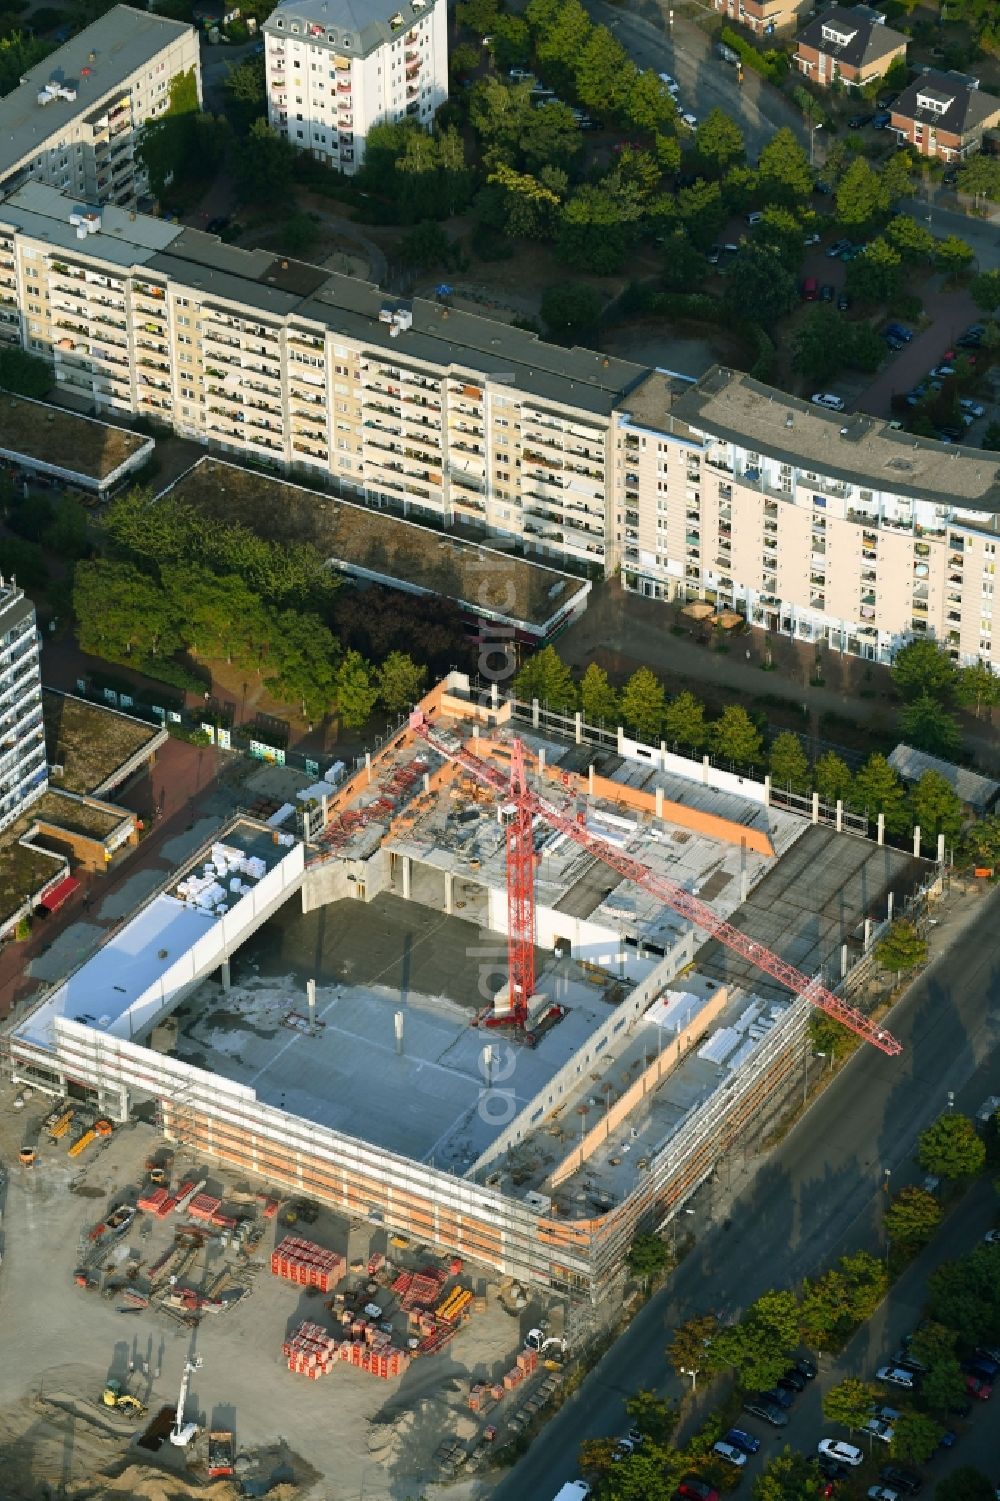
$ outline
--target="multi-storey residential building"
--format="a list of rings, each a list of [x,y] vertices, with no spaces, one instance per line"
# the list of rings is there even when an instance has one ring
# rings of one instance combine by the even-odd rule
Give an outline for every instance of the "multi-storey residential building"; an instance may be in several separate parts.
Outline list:
[[[717,13],[737,22],[760,36],[768,36],[796,25],[804,14],[811,8],[810,0],[713,0],[714,9]]]
[[[616,402],[644,368],[587,351],[555,348],[529,333],[431,301],[397,304],[369,284],[262,252],[235,249],[202,232],[109,208],[89,221],[86,237],[78,240],[71,201],[35,183],[0,205],[0,294],[20,315],[11,329],[30,351],[53,360],[58,390],[99,413],[144,414],[189,437],[240,455],[338,482],[343,492],[414,515],[470,523],[524,539],[535,551],[607,568],[612,464],[611,425]]]
[[[5,827],[46,791],[48,784],[41,693],[39,646],[34,607],[15,584],[0,577],[0,828]]]
[[[716,368],[689,386],[655,372],[624,399],[618,417],[618,519],[616,531],[625,587],[663,600],[701,598],[736,608],[757,625],[874,660],[888,662],[899,645],[915,635],[933,635],[961,661],[986,660],[1000,671],[1000,608],[994,631],[993,608],[1000,529],[1000,470],[993,455],[921,439],[864,414],[834,415],[733,371]]]
[[[912,146],[919,154],[950,162],[961,161],[982,149],[984,132],[1000,127],[1000,99],[980,90],[978,80],[958,73],[926,70],[903,91],[892,106],[891,125],[901,144]]]
[[[170,82],[181,74],[193,72],[200,102],[201,93],[198,39],[192,26],[119,4],[29,71],[20,85],[0,101],[0,198],[31,181],[46,183],[89,204],[110,202],[129,206],[147,189],[147,180],[134,151],[142,125],[163,115],[170,103]]]
[[[898,59],[905,62],[908,37],[886,25],[882,14],[864,5],[850,7],[835,5],[812,18],[797,36],[794,63],[802,74],[821,86],[828,86],[837,80],[848,86],[858,88],[883,77],[892,63]]]
[[[346,173],[353,173],[363,161],[367,133],[374,123],[410,119],[427,128],[448,95],[447,0],[345,0],[282,0],[264,25],[269,123],[296,146]]]

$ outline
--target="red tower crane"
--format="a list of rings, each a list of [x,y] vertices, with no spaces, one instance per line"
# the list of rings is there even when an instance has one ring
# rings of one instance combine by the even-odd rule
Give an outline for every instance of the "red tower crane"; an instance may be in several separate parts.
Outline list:
[[[522,1025],[527,1019],[527,1005],[534,988],[534,859],[532,824],[536,815],[618,872],[788,989],[801,996],[886,1054],[898,1055],[902,1044],[868,1017],[719,916],[707,904],[604,839],[589,832],[579,820],[533,790],[528,784],[523,744],[517,737],[512,741],[510,776],[464,746],[454,744],[433,729],[422,710],[412,713],[409,727],[444,757],[456,763],[479,782],[490,786],[505,799],[500,813],[507,830],[508,945],[511,1022]]]

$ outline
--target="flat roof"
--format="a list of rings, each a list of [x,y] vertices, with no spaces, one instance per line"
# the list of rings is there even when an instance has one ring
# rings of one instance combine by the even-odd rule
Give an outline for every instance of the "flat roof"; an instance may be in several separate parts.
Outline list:
[[[121,466],[154,449],[153,440],[146,436],[38,401],[24,398],[0,389],[0,455],[14,460],[47,465],[100,483],[116,472]]]
[[[133,816],[129,811],[98,801],[92,801],[73,794],[68,795],[51,785],[42,796],[32,804],[28,818],[29,825],[34,822],[43,821],[72,834],[77,834],[96,841],[107,838]]]
[[[28,71],[20,84],[0,101],[0,178],[42,149],[53,135],[94,110],[95,106],[173,41],[193,29],[190,25],[125,5],[118,4]],[[38,103],[38,95],[51,79],[76,87],[76,100],[55,99],[43,106]]]
[[[58,788],[68,792],[91,794],[104,785],[139,752],[163,738],[163,730],[119,711],[44,687],[42,701],[47,757],[50,766],[61,765],[64,771],[58,779]]]
[[[452,598],[477,608],[541,627],[589,589],[588,582],[576,576],[493,549],[403,519],[220,460],[203,457],[165,492],[213,518],[240,522],[280,543],[308,542],[347,571],[355,570]]]
[[[29,846],[20,842],[33,823],[34,803],[0,833],[0,925],[4,924],[22,907],[27,897],[35,897],[43,886],[68,867],[65,855]]]
[[[1000,795],[1000,783],[966,768],[914,748],[901,742],[893,750],[888,758],[889,763],[905,780],[915,782],[927,771],[935,771],[945,779],[962,802],[981,811],[987,811]]]
[[[996,455],[960,445],[948,445],[891,428],[887,421],[859,413],[835,414],[758,381],[743,372],[715,366],[696,383],[677,394],[657,375],[646,378],[635,396],[622,403],[626,411],[641,413],[640,423],[668,432],[684,428],[756,449],[784,461],[853,484],[865,484],[894,494],[993,513],[1000,511],[1000,469]]]
[[[281,0],[265,23],[265,30],[271,34],[284,36],[295,29],[309,45],[322,47],[338,54],[368,55],[382,45],[405,35],[408,28],[422,19],[432,10],[435,0]]]

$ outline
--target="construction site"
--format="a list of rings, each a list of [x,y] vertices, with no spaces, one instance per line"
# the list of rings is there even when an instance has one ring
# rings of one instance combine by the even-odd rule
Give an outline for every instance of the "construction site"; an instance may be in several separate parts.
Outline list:
[[[618,737],[593,736],[578,717],[556,735],[535,707],[474,695],[466,678],[454,673],[426,697],[407,726],[338,786],[319,783],[282,824],[234,823],[17,1025],[9,1041],[15,1078],[61,1095],[80,1091],[117,1122],[148,1106],[166,1138],[281,1190],[309,1196],[346,1216],[449,1252],[523,1284],[596,1304],[619,1282],[635,1231],[663,1225],[721,1162],[758,1144],[812,1066],[806,1020],[818,1004],[886,1053],[896,1044],[865,1011],[865,961],[880,923],[935,871],[929,864],[845,829],[843,810],[799,813],[775,806],[767,786]]]

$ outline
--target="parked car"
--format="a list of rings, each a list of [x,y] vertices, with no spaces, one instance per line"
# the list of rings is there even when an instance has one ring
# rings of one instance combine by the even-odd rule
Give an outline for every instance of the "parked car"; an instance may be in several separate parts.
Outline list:
[[[824,302],[833,302],[836,294],[835,287],[831,284],[823,284],[820,289],[820,300]]]
[[[886,344],[892,352],[898,352],[905,347],[905,343],[894,335],[886,333],[883,337]]]
[[[876,98],[876,106],[878,110],[888,110],[898,97],[896,93],[891,92],[882,94]]]
[[[791,1366],[784,1373],[777,1383],[780,1388],[797,1393],[804,1391],[807,1384],[807,1379],[795,1366]]]
[[[707,260],[710,265],[718,265],[722,252],[722,247],[719,245],[712,245],[707,253]]]
[[[677,1489],[676,1496],[682,1498],[686,1501],[719,1501],[719,1492],[708,1483],[696,1477],[688,1477],[681,1481]]]
[[[969,1395],[980,1401],[988,1401],[992,1395],[992,1383],[980,1375],[967,1371],[965,1375],[965,1388]]]
[[[929,374],[932,379],[944,379],[955,375],[955,366],[947,363],[942,363],[932,368]]]
[[[815,1362],[809,1357],[802,1356],[797,1358],[794,1363],[795,1367],[808,1380],[812,1380],[816,1378],[818,1373],[818,1368]]]
[[[989,1231],[984,1235],[983,1240],[985,1244],[1000,1244],[1000,1230],[994,1229]]]
[[[938,1451],[949,1451],[954,1447],[958,1440],[958,1435],[956,1431],[951,1429],[947,1429],[942,1432],[938,1442]]]
[[[712,1452],[731,1465],[741,1469],[746,1465],[748,1456],[742,1449],[723,1440],[719,1440],[713,1445]]]
[[[826,409],[839,412],[844,410],[845,404],[844,400],[835,394],[827,393],[817,393],[812,395],[811,399],[811,403]]]
[[[803,300],[810,302],[817,300],[819,295],[819,285],[816,277],[807,277],[803,279],[801,286],[801,293]]]
[[[804,238],[804,245],[807,247],[819,244],[822,238],[819,232],[814,231],[807,234]]]
[[[669,73],[662,72],[658,75],[661,82],[664,83],[669,90],[674,91],[679,89],[677,82]]]
[[[535,75],[531,72],[518,67],[514,67],[509,70],[508,77],[515,82],[535,81]]]
[[[809,1456],[808,1462],[816,1467],[824,1478],[831,1483],[846,1480],[851,1474],[850,1468],[842,1463],[824,1454],[817,1453]],[[832,1484],[822,1493],[826,1495],[832,1494],[833,1488]]]
[[[928,1369],[927,1365],[909,1353],[909,1341],[904,1341],[892,1358],[892,1363],[905,1370],[909,1370],[921,1374],[925,1373]]]
[[[905,325],[897,322],[891,322],[886,325],[885,334],[891,335],[905,343],[911,342],[913,338],[913,331]]]
[[[793,1406],[795,1394],[776,1386],[759,1394],[762,1400],[770,1402],[786,1410]]]
[[[867,1501],[899,1501],[899,1493],[886,1486],[877,1484],[870,1487],[866,1493]]]
[[[885,129],[891,124],[891,113],[886,110],[881,110],[873,115],[870,122],[873,128],[879,130]]]
[[[981,346],[985,330],[984,325],[980,324],[973,324],[968,327],[956,341],[957,347],[976,349]]]
[[[763,211],[752,211],[746,214],[746,222],[749,227],[754,227],[763,221]]]
[[[892,1442],[895,1430],[891,1423],[877,1416],[873,1416],[864,1423],[862,1431],[887,1444]]]
[[[837,297],[837,308],[841,311],[847,311],[850,306],[850,298],[846,291],[841,291]]]
[[[979,1368],[983,1368],[991,1380],[995,1380],[1000,1371],[1000,1361],[992,1351],[984,1347],[976,1347],[970,1360]]]
[[[945,169],[942,180],[945,185],[952,186],[958,183],[958,171],[954,168]]]
[[[743,1410],[761,1419],[773,1427],[784,1427],[789,1423],[788,1415],[780,1407],[769,1401],[763,1401],[757,1398],[750,1398],[743,1403]]]
[[[923,1480],[912,1471],[898,1464],[886,1464],[880,1472],[879,1478],[894,1489],[911,1496],[916,1495],[920,1492],[923,1486]]]
[[[841,253],[841,260],[846,263],[850,263],[866,253],[868,248],[866,244],[852,244]]]
[[[908,1390],[914,1389],[916,1385],[916,1376],[914,1372],[906,1370],[900,1366],[888,1365],[877,1369],[875,1379]]]
[[[697,118],[692,112],[683,112],[680,117],[683,123],[691,129],[696,129],[698,122]]]
[[[617,1463],[622,1461],[629,1457],[634,1453],[635,1445],[629,1437],[622,1437],[616,1443],[611,1456],[613,1462]]]
[[[850,248],[852,242],[847,239],[838,239],[827,248],[826,252],[827,258],[838,258],[846,249]]]
[[[761,1441],[744,1429],[734,1427],[729,1429],[722,1437],[725,1442],[742,1450],[746,1455],[751,1456],[759,1452],[761,1445]]]
[[[864,1457],[863,1451],[858,1447],[841,1440],[831,1439],[822,1439],[818,1445],[818,1452],[852,1467],[862,1464]]]
[[[208,221],[205,227],[208,233],[220,235],[224,230],[228,228],[231,221],[228,216],[219,216],[213,218]]]
[[[966,413],[974,419],[982,418],[985,414],[985,407],[980,403],[970,398],[960,398],[958,403],[961,410]]]
[[[848,121],[848,125],[850,129],[860,129],[871,123],[874,117],[872,114],[860,114],[851,117]]]

